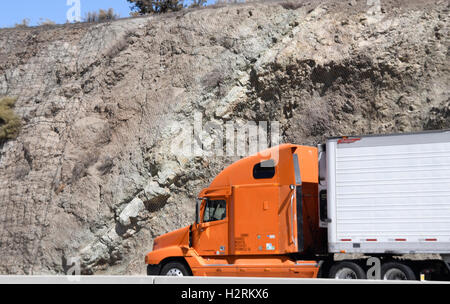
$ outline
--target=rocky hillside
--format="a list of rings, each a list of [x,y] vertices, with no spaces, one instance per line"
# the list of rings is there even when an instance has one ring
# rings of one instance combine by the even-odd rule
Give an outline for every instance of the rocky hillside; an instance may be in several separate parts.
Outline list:
[[[312,145],[334,135],[401,132],[450,128],[449,9],[449,1],[381,1],[381,8],[367,6],[367,0],[275,2],[210,7],[160,16],[120,20],[111,23],[70,25],[0,30],[0,96],[17,97],[15,112],[23,121],[19,137],[0,145],[0,274],[63,274],[78,258],[84,274],[145,274],[144,253],[151,249],[154,237],[192,222],[196,194],[235,157],[197,156],[173,152],[174,140],[201,115],[203,125],[210,122],[220,126],[227,122],[242,124],[248,121],[280,121],[281,141]],[[204,134],[204,141],[213,140],[215,134]]]

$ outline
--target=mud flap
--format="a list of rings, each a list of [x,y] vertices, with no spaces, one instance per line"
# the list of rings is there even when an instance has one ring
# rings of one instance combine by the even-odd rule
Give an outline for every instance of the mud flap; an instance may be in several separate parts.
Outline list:
[[[151,264],[147,265],[147,275],[150,276],[156,276],[160,275],[161,267],[161,265],[160,264],[156,265],[149,265]]]

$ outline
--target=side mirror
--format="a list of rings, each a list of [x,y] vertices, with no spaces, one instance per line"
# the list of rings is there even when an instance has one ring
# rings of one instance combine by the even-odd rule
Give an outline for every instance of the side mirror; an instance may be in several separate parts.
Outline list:
[[[199,213],[198,200],[195,204],[195,223],[198,224],[199,220]]]
[[[195,224],[198,224],[200,221],[200,209],[201,199],[198,199],[196,203],[195,218]]]

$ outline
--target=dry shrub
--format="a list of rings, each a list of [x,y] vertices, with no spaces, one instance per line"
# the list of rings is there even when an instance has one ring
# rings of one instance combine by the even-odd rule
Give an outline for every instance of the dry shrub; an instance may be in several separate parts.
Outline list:
[[[44,21],[41,17],[39,24],[38,22],[39,27],[40,26],[49,26],[57,24],[53,21],[49,19],[45,19]]]
[[[24,19],[23,19],[21,23],[16,23],[15,26],[17,28],[25,28],[29,27],[30,21],[30,19],[26,19],[28,18]]]
[[[114,9],[110,8],[107,10],[100,9],[98,12],[88,12],[85,18],[85,22],[93,23],[96,22],[100,22],[111,21],[115,20],[119,18],[119,15],[114,12]]]
[[[297,2],[287,1],[289,2],[284,2],[280,3],[280,7],[281,5],[284,9],[291,10],[295,10],[303,6],[305,4],[302,2]]]
[[[195,8],[205,6],[207,4],[207,0],[192,0],[192,1],[188,7],[191,8]]]

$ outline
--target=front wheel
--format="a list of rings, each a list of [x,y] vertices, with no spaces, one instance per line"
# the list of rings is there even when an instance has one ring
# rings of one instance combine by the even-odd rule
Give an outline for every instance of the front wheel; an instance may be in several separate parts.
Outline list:
[[[339,279],[367,279],[366,274],[362,268],[357,264],[353,262],[345,261],[336,264],[332,266],[330,270],[329,275],[330,278]]]
[[[178,262],[170,262],[163,266],[161,273],[162,276],[180,276],[178,277],[186,276],[190,276],[189,272],[183,264]]]

